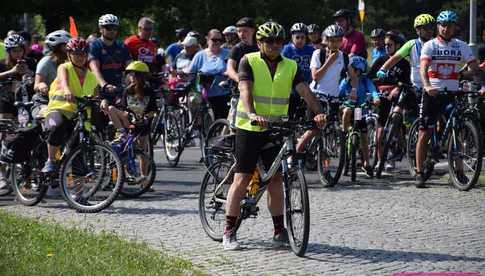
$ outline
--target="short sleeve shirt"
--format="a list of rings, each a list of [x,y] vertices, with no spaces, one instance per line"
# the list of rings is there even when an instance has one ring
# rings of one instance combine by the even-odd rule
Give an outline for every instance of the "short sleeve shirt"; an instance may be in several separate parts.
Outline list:
[[[240,42],[234,46],[231,50],[229,54],[229,59],[236,61],[236,69],[238,68],[241,58],[246,54],[259,51],[259,48],[255,45],[248,45],[242,42]]]
[[[150,65],[156,63],[157,48],[155,43],[153,41],[140,39],[137,35],[132,35],[126,39],[124,43],[127,47],[130,54],[133,60],[138,60],[146,63]]]
[[[430,63],[427,74],[430,80],[431,85],[441,90],[447,89],[451,91],[455,91],[459,89],[458,73],[462,65],[466,63],[468,64],[476,60],[469,46],[464,42],[458,39],[454,39],[454,38],[447,42],[439,38],[434,38],[424,44],[421,54],[421,60],[428,60]]]
[[[57,64],[53,61],[51,56],[45,56],[38,62],[36,70],[36,74],[40,75],[44,78],[45,82],[49,87],[52,82],[53,82],[57,75]]]
[[[122,83],[123,72],[125,67],[126,63],[131,60],[128,50],[124,44],[119,41],[116,41],[110,46],[105,45],[102,40],[98,38],[91,43],[90,47],[89,60],[98,60],[100,64],[101,72],[104,78],[108,83],[116,86],[121,87]]]
[[[341,73],[344,68],[344,56],[343,52],[339,51],[339,55],[335,61],[329,66],[327,70],[323,76],[318,82],[313,80],[310,86],[313,92],[322,94],[326,95],[335,96],[335,97],[339,95],[339,84],[341,77]],[[321,49],[314,51],[312,57],[310,65],[310,69],[318,69],[323,66],[320,60]]]
[[[194,57],[190,65],[189,73],[202,73],[206,75],[211,75],[215,76],[213,83],[209,89],[208,93],[209,97],[226,95],[229,94],[229,90],[224,89],[218,85],[222,81],[226,78],[222,75],[226,70],[226,62],[229,50],[222,48],[219,54],[214,56],[210,56],[207,54],[207,50],[202,50],[197,53]]]
[[[418,88],[422,88],[422,84],[420,76],[420,59],[421,53],[424,43],[421,39],[412,39],[405,43],[396,53],[398,55],[402,58],[407,58],[408,56],[411,68],[411,80],[412,84]]]
[[[340,49],[342,51],[348,55],[353,54],[365,57],[367,56],[366,49],[365,39],[364,35],[360,32],[353,30],[353,31],[349,33],[344,35]]]
[[[314,50],[313,46],[306,45],[302,48],[296,48],[293,43],[288,43],[290,44],[285,45],[282,51],[283,56],[296,61],[298,68],[303,72],[304,78],[307,83],[311,83],[311,76],[310,63]]]
[[[169,64],[171,64],[177,55],[183,50],[183,46],[180,43],[176,42],[169,45],[166,50],[166,54],[168,61]]]

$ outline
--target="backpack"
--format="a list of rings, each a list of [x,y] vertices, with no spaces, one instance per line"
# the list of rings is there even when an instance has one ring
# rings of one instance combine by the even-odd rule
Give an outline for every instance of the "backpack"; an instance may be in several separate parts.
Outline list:
[[[345,78],[346,76],[347,68],[349,64],[349,59],[348,55],[342,52],[343,57],[344,61],[344,66],[341,72],[341,80]],[[326,49],[320,49],[319,55],[319,59],[321,64],[321,66],[323,66],[326,60]]]
[[[31,159],[31,153],[35,146],[41,143],[40,136],[42,129],[40,125],[35,127],[22,129],[13,135],[7,136],[1,149],[0,156],[0,160],[7,163],[22,163],[27,161]]]

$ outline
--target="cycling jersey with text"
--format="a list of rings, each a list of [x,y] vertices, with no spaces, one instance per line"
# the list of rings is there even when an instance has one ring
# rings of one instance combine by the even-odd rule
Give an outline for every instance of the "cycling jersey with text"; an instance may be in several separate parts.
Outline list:
[[[461,67],[465,63],[469,63],[475,61],[475,59],[469,46],[463,41],[456,39],[452,39],[447,42],[438,37],[425,43],[421,53],[421,60],[426,59],[430,62],[429,68],[427,73],[430,80],[431,85],[438,88],[441,91],[445,89],[452,91],[455,91],[459,89],[458,73]]]

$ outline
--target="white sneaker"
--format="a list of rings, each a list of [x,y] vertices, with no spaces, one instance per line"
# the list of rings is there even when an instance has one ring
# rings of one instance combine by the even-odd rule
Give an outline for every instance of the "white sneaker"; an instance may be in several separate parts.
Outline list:
[[[237,240],[236,233],[231,233],[227,234],[224,234],[223,239],[223,247],[225,251],[232,251],[241,249],[239,242]]]
[[[389,161],[391,162],[387,162],[385,166],[385,170],[387,171],[391,171],[395,169],[395,161]]]

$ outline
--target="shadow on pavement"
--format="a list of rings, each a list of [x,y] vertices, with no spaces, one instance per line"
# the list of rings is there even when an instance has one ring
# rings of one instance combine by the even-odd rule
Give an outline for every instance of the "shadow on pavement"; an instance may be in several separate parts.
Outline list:
[[[177,209],[155,208],[138,208],[118,207],[111,207],[101,211],[104,213],[114,214],[133,215],[144,215],[157,214],[171,216],[184,215],[188,214],[192,215],[194,214],[198,214],[198,210],[194,209]]]
[[[393,262],[397,261],[404,262],[413,262],[419,261],[440,262],[457,261],[472,262],[484,262],[485,258],[476,257],[458,256],[440,253],[416,252],[396,251],[377,249],[358,249],[342,246],[334,246],[314,243],[309,245],[305,258],[325,262],[335,262],[335,258],[328,259],[326,255],[340,255],[343,257],[348,256],[365,260],[372,262]],[[346,261],[342,259],[342,263]]]

